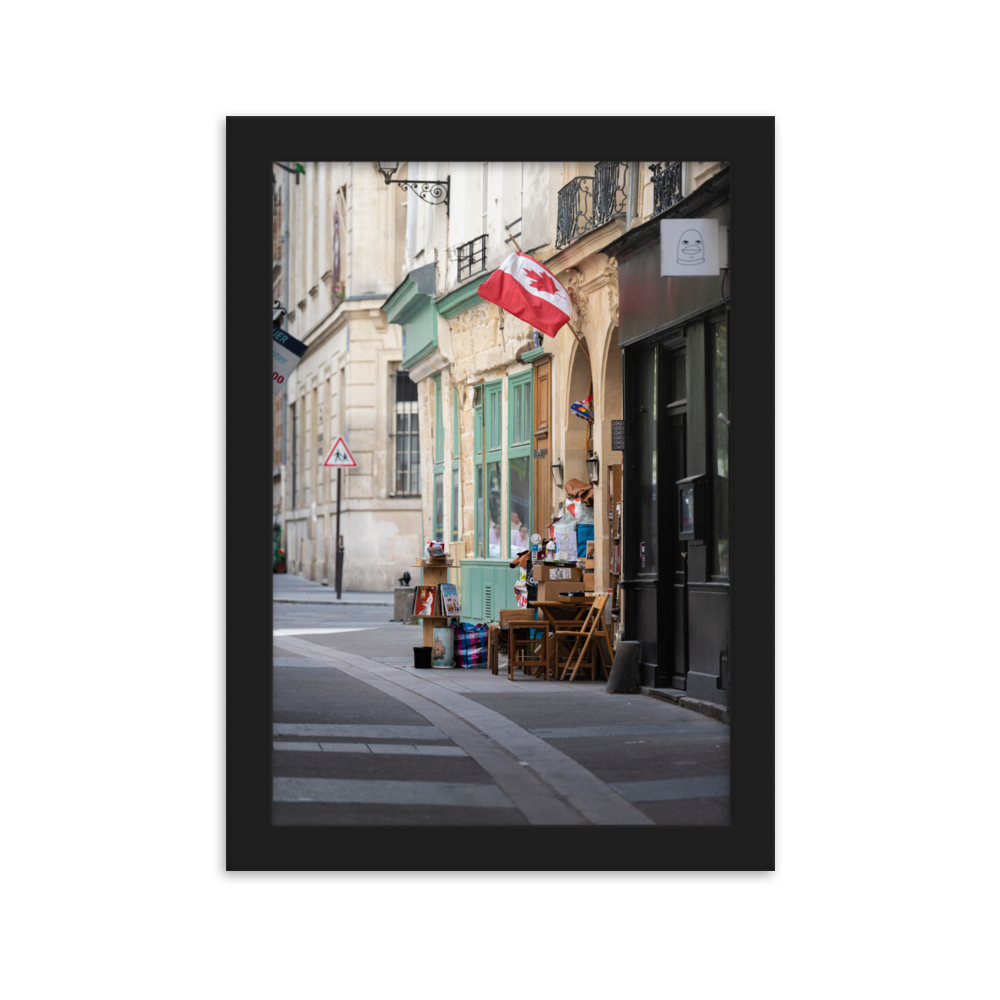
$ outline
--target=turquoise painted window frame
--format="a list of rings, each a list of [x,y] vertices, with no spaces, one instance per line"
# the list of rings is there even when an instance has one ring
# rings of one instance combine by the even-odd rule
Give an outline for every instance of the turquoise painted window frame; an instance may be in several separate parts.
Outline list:
[[[460,416],[458,391],[453,388],[453,442],[452,455],[453,459],[459,459],[461,443],[460,440]]]
[[[528,537],[538,528],[531,523],[533,507],[533,462],[529,461],[532,455],[533,410],[532,405],[532,371],[527,371],[508,378],[508,413],[507,418],[508,428],[507,481],[508,485],[507,522],[509,527],[512,510],[512,495],[510,469],[510,460],[528,458],[528,495],[527,499]],[[521,408],[520,421],[516,420],[515,407],[519,400]],[[521,426],[521,440],[514,441],[515,428]],[[511,549],[510,559],[517,554]]]
[[[444,542],[444,513],[446,501],[444,493],[444,438],[442,396],[441,389],[441,376],[438,372],[434,377],[435,423],[435,463],[433,467],[432,490],[432,505],[433,533],[435,540]],[[441,492],[440,521],[438,517],[437,493],[439,478]]]
[[[503,379],[498,379],[484,385],[484,404],[486,408],[485,435],[485,448],[483,490],[486,508],[488,512],[491,469],[496,466],[495,480],[499,483],[502,497],[504,476],[502,464],[503,436]],[[498,527],[499,552],[491,555],[488,533],[484,550],[487,558],[504,558],[506,532],[503,525],[503,508],[501,503],[500,514],[501,523]],[[483,531],[489,532],[489,527],[484,517]]]
[[[482,386],[482,402],[474,408],[474,481],[473,485],[475,513],[474,518],[474,546],[475,558],[489,558],[487,528],[484,522],[483,498],[488,496],[490,465],[500,465],[502,457],[503,412],[502,399],[503,380],[499,379]],[[503,541],[501,536],[501,553],[503,550]]]
[[[482,402],[473,407],[474,421],[474,475],[473,488],[474,510],[474,558],[481,558],[480,549],[482,538],[482,481],[484,465],[482,422],[484,406]]]
[[[458,542],[460,538],[460,515],[461,511],[460,504],[459,476],[460,461],[456,457],[451,464],[451,542]]]
[[[444,437],[443,414],[441,384],[441,375],[439,373],[434,376],[435,394],[435,464],[443,463],[444,459]]]

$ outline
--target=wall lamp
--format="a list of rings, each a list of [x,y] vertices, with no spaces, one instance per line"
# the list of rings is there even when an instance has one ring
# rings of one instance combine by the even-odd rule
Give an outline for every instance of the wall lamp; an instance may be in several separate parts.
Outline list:
[[[389,162],[377,161],[376,166],[383,176],[387,186],[391,183],[406,187],[427,203],[433,205],[439,205],[443,203],[446,207],[446,214],[450,214],[449,198],[450,194],[450,175],[443,181],[392,180],[392,176],[399,167],[399,162]]]
[[[564,485],[563,478],[563,467],[561,461],[551,466],[551,471],[554,484],[557,489],[562,489]]]
[[[597,485],[599,481],[599,459],[595,454],[586,460],[590,483]]]

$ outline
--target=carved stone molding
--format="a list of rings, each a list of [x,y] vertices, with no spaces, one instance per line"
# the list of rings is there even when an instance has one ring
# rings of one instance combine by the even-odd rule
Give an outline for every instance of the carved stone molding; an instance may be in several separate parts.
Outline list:
[[[612,322],[616,327],[619,323],[619,300],[618,277],[618,263],[616,258],[611,257],[605,265],[603,273],[605,277],[608,291],[609,312]]]

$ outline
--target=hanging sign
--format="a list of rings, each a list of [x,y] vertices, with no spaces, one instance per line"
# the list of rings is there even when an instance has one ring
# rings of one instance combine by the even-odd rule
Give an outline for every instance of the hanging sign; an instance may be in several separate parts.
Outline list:
[[[338,436],[326,459],[323,463],[324,467],[345,468],[357,468],[357,464],[354,458],[342,436]]]
[[[272,387],[275,394],[279,393],[282,389],[287,377],[296,366],[307,349],[306,345],[278,327],[273,326],[273,366]]]
[[[720,272],[720,266],[728,266],[720,258],[719,219],[690,219],[664,219],[660,221],[661,235],[661,276],[717,276]]]

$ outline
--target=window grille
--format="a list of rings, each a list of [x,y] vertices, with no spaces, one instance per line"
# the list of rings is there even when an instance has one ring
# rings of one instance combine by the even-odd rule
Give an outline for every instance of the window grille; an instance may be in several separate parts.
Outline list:
[[[390,494],[396,496],[414,496],[420,494],[420,457],[417,385],[410,380],[408,372],[398,370],[393,374],[395,431],[392,435],[394,442],[394,484]]]
[[[486,270],[486,252],[488,237],[485,233],[464,244],[458,246],[455,250],[455,256],[457,260],[457,281],[461,282],[466,278]]]

